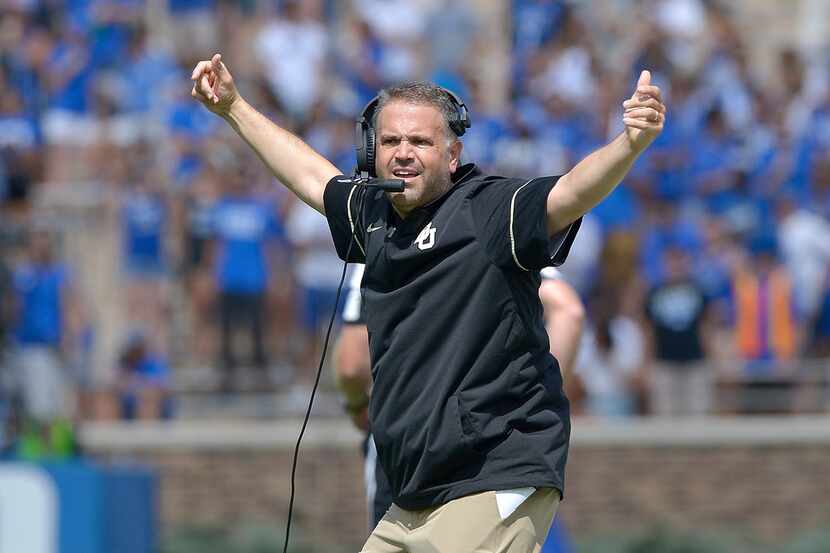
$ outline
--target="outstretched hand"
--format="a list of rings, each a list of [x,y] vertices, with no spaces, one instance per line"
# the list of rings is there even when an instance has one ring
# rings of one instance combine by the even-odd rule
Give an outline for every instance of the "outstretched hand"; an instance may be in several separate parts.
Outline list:
[[[647,70],[643,70],[638,80],[636,89],[630,98],[623,102],[624,111],[623,118],[626,135],[633,147],[639,151],[644,150],[657,136],[663,129],[667,110],[662,102],[661,92],[658,86],[651,84],[651,73]]]
[[[199,61],[192,72],[191,80],[195,82],[190,93],[192,97],[200,101],[211,111],[221,116],[225,115],[229,112],[231,107],[240,97],[230,73],[221,59],[221,54],[216,53],[210,60]]]

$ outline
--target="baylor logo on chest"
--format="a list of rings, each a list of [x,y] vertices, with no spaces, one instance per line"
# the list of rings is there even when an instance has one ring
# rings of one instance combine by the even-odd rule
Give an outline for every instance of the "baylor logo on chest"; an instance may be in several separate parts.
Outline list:
[[[413,243],[421,250],[426,250],[432,248],[435,243],[435,239],[436,229],[432,227],[432,221],[422,230]]]

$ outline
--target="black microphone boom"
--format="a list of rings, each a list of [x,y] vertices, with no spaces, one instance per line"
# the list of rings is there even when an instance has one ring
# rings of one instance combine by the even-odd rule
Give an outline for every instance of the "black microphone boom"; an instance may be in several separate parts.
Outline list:
[[[405,181],[402,179],[392,179],[370,178],[368,179],[355,179],[353,182],[358,185],[376,188],[390,192],[402,192],[405,188]]]

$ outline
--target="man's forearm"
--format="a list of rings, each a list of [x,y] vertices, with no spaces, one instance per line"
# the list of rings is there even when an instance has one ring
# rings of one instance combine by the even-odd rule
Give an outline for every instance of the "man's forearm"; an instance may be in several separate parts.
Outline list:
[[[542,281],[539,293],[544,309],[546,326],[550,342],[550,350],[559,363],[562,376],[572,371],[580,345],[580,341],[585,315],[584,307],[576,291],[564,281],[559,279]]]
[[[303,201],[323,214],[323,194],[326,183],[340,172],[336,167],[310,147],[297,136],[278,126],[256,110],[240,97],[224,117],[231,126],[251,147],[274,175]]]
[[[549,231],[551,235],[561,230],[598,204],[621,182],[641,152],[634,149],[623,132],[608,144],[590,154],[564,175],[548,195],[547,206]]]
[[[368,335],[365,325],[343,325],[339,339],[335,345],[334,352],[335,381],[338,388],[349,404],[359,403],[367,398],[371,387],[371,376],[370,361],[368,349]]]
[[[557,313],[548,319],[546,327],[550,338],[550,351],[558,361],[563,378],[573,372],[574,367],[581,342],[582,327],[583,319],[570,313]]]

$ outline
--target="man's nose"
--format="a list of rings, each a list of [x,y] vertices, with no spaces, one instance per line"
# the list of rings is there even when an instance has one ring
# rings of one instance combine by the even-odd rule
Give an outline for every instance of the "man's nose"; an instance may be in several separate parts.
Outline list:
[[[413,151],[414,151],[410,143],[406,140],[401,140],[397,147],[395,151],[395,158],[398,160],[410,160],[414,159]]]

